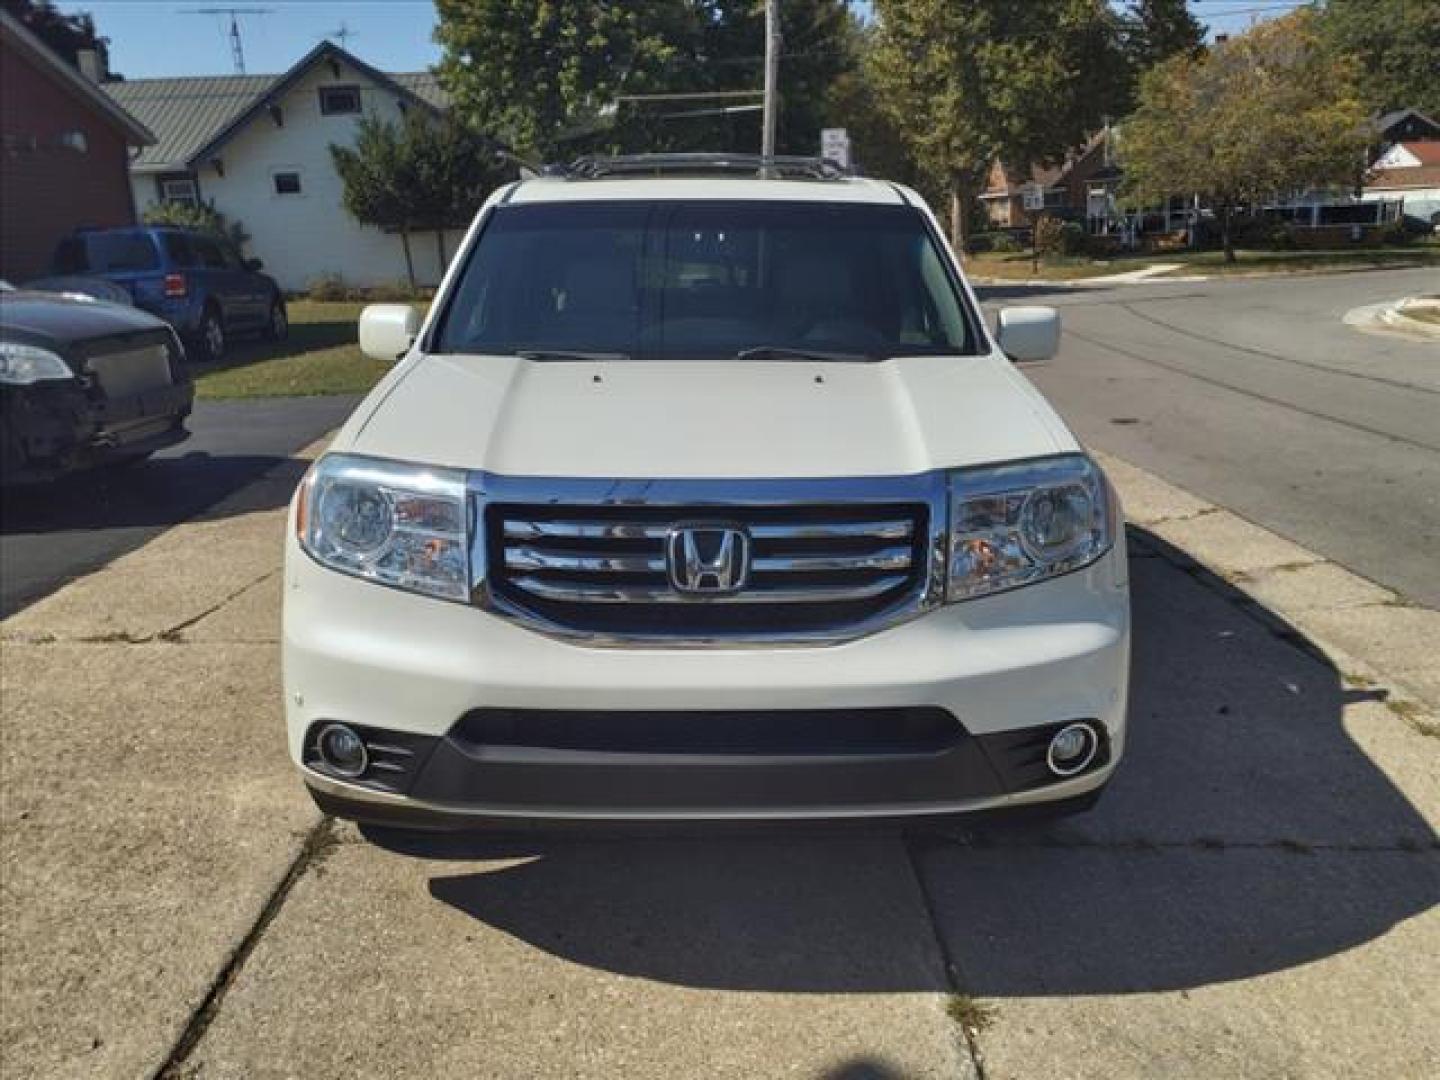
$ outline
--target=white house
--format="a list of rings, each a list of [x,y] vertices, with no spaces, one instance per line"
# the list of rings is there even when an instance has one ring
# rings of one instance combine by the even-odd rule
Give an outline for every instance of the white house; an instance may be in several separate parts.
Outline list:
[[[1376,160],[1367,176],[1362,195],[1364,201],[1401,200],[1403,214],[1440,226],[1440,139],[1394,143]]]
[[[339,278],[346,284],[368,288],[407,280],[401,237],[359,224],[342,206],[343,185],[331,161],[330,144],[353,145],[359,119],[368,113],[398,122],[409,109],[441,114],[448,102],[432,72],[384,74],[327,40],[281,75],[164,78],[106,82],[103,89],[156,134],[158,140],[131,161],[132,183],[138,213],[156,201],[210,202],[230,220],[240,222],[251,237],[248,249],[287,290],[301,290],[323,278]],[[444,271],[434,233],[411,236],[416,280],[423,285],[436,285]],[[461,235],[453,232],[446,237],[445,252],[453,256]]]

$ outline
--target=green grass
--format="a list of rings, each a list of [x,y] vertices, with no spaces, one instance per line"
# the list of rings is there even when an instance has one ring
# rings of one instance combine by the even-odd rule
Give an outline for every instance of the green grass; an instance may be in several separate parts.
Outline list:
[[[197,396],[206,399],[362,394],[368,391],[393,365],[367,358],[360,353],[357,341],[357,323],[363,303],[296,300],[289,303],[290,333],[286,342],[268,342],[245,339],[232,340],[230,356],[221,364],[194,367]]]
[[[1236,264],[1226,263],[1222,251],[1166,252],[1141,257],[1127,256],[1099,261],[1082,256],[1062,256],[1040,259],[1038,274],[1033,271],[1029,253],[987,253],[966,257],[966,271],[973,276],[1020,280],[1036,277],[1048,280],[1075,280],[1129,272],[1159,263],[1181,264],[1177,274],[1223,275],[1253,273],[1293,273],[1330,270],[1422,266],[1440,266],[1440,244],[1429,242],[1410,246],[1318,251],[1238,251]]]

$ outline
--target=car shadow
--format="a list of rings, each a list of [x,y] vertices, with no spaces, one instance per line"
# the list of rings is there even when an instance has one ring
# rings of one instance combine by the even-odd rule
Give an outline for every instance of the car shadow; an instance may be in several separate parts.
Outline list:
[[[949,986],[935,955],[937,935],[970,992],[983,996],[1128,993],[1199,987],[1297,967],[1361,945],[1440,902],[1440,845],[1431,826],[1356,741],[1383,742],[1415,738],[1400,717],[1371,709],[1347,731],[1346,707],[1384,699],[1382,687],[1347,686],[1338,671],[1303,635],[1147,532],[1133,530],[1134,663],[1127,758],[1097,810],[1052,826],[958,827],[909,831],[773,830],[750,836],[709,833],[634,839],[535,836],[427,837],[368,830],[371,840],[401,856],[437,860],[428,887],[434,899],[538,948],[585,966],[691,987],[788,992],[944,992]],[[456,860],[495,861],[457,872]]]

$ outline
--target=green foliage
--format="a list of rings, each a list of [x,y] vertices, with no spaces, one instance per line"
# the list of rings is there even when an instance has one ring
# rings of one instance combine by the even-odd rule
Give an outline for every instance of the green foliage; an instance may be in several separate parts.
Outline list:
[[[1206,27],[1191,14],[1186,0],[1130,0],[1123,16],[1126,22],[1125,47],[1130,64],[1137,74],[1178,55],[1197,57],[1204,52]]]
[[[229,221],[223,213],[217,210],[212,201],[193,206],[176,202],[165,201],[151,204],[142,214],[142,222],[147,225],[170,226],[208,234],[230,243],[238,250],[242,250],[251,237],[239,221]]]
[[[1055,161],[1080,144],[1123,104],[1125,63],[1114,15],[1103,0],[915,0],[876,0],[877,30],[869,71],[878,95],[921,170],[934,185],[950,192],[952,233],[962,233],[961,219],[989,164],[997,159],[1022,170],[1030,164]]]
[[[568,0],[439,0],[437,38],[445,52],[439,71],[456,107],[469,123],[537,161],[567,160],[585,152],[759,149],[759,112],[725,113],[724,108],[759,100],[639,101],[638,95],[754,90],[763,83],[764,9],[752,0],[644,0],[623,4]],[[820,129],[834,117],[831,94],[840,75],[858,66],[858,25],[843,0],[786,0],[780,11],[784,43],[777,149],[790,153],[816,153]]]
[[[62,13],[51,0],[0,0],[0,7],[28,29],[73,67],[78,67],[78,53],[85,49],[97,51],[104,65],[108,69],[108,39],[97,34],[92,15],[84,12],[69,14]],[[112,73],[111,78],[120,78]]]
[[[437,119],[412,110],[400,124],[369,115],[359,121],[354,146],[330,145],[331,156],[344,187],[343,205],[359,222],[401,234],[411,288],[415,287],[409,237],[416,230],[434,230],[443,253],[443,230],[465,225],[491,190],[504,180],[506,169],[496,161],[489,140],[474,135],[452,118]]]
[[[1081,254],[1085,250],[1086,236],[1084,229],[1079,223],[1063,221],[1051,215],[1041,215],[1036,221],[1034,227],[1034,246],[1039,254],[1048,256]]]
[[[1182,53],[1142,77],[1139,108],[1123,127],[1120,146],[1129,201],[1153,205],[1175,194],[1198,192],[1218,211],[1227,258],[1234,258],[1229,225],[1234,208],[1281,194],[1314,188],[1354,185],[1358,178],[1366,136],[1365,111],[1355,90],[1353,67],[1320,48],[1315,13],[1306,9],[1262,24],[1197,59]]]
[[[1440,119],[1440,4],[1433,0],[1326,0],[1320,18],[1320,31],[1326,45],[1335,55],[1350,57],[1356,62],[1362,103],[1377,113],[1411,106]]]

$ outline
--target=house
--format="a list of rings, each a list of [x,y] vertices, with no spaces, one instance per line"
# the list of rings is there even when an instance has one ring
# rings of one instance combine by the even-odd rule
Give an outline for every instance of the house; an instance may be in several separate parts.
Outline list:
[[[990,167],[980,199],[990,225],[995,228],[1018,228],[1028,226],[1034,213],[1024,209],[1025,188],[1034,185],[1043,190],[1044,213],[1067,220],[1086,222],[1092,232],[1103,232],[1103,224],[1114,216],[1114,197],[1123,173],[1114,163],[1108,131],[1102,131],[1089,138],[1083,147],[1067,156],[1061,164],[1032,167],[1027,173],[1012,169],[997,161]]]
[[[1375,161],[1367,175],[1361,196],[1363,202],[1400,200],[1402,214],[1440,227],[1440,138],[1435,139],[1399,142],[1392,145]]]
[[[128,167],[131,150],[155,143],[155,135],[8,13],[0,10],[0,194],[0,277],[17,283],[46,274],[59,239],[80,226],[104,227],[131,224],[135,218]]]
[[[329,41],[321,43],[281,75],[194,77],[126,80],[103,84],[112,99],[146,123],[159,138],[130,163],[138,212],[157,202],[210,203],[229,220],[239,222],[250,236],[248,250],[286,290],[301,290],[319,280],[337,278],[352,286],[371,287],[406,281],[407,271],[401,237],[358,223],[342,206],[343,186],[331,160],[330,144],[353,145],[360,117],[371,114],[397,123],[412,109],[439,116],[448,102],[432,72],[386,74]],[[436,285],[445,270],[433,234],[410,237],[415,276],[421,285]],[[445,253],[455,252],[461,234],[447,235]]]
[[[1440,123],[1415,108],[1405,108],[1380,115],[1375,120],[1375,126],[1382,149],[1397,143],[1440,140]]]

